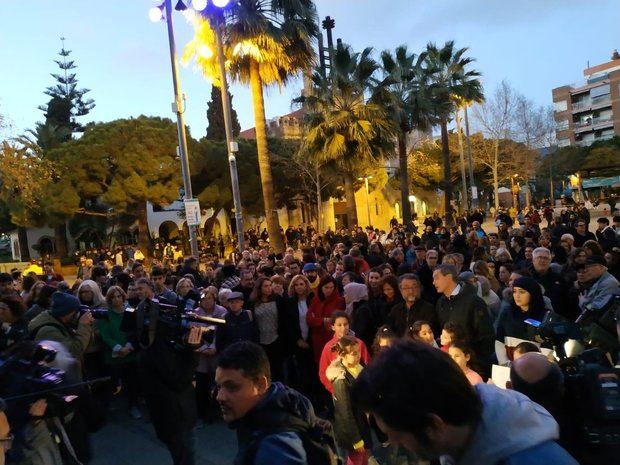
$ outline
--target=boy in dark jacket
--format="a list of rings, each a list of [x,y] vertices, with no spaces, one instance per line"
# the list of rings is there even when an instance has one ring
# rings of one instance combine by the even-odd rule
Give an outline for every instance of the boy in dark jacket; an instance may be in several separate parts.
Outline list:
[[[243,293],[239,292],[232,292],[228,297],[229,311],[225,317],[226,324],[218,326],[216,330],[216,347],[218,354],[231,344],[241,341],[247,341],[258,342],[258,331],[251,312],[243,309],[244,297]]]

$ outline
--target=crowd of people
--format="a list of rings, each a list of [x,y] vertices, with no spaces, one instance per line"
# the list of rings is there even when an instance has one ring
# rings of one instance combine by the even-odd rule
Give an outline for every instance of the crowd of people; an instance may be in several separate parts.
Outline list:
[[[562,425],[562,414],[552,401],[558,392],[535,389],[557,374],[557,365],[539,353],[540,340],[531,321],[541,322],[548,311],[572,321],[587,314],[598,325],[590,340],[616,359],[619,335],[615,302],[620,292],[620,217],[598,218],[596,233],[590,233],[590,213],[580,205],[557,214],[528,208],[514,216],[499,210],[492,230],[483,229],[484,215],[479,210],[457,217],[455,226],[447,226],[437,213],[421,222],[419,234],[393,220],[388,230],[356,227],[318,233],[310,227],[283,230],[287,248],[282,254],[274,251],[265,232],[247,231],[248,247],[225,258],[220,250],[181,259],[169,244],[147,258],[141,251],[99,252],[81,256],[77,280],[70,286],[48,261],[39,271],[0,273],[1,350],[7,353],[43,341],[53,341],[77,363],[67,369],[76,381],[109,376],[112,380],[92,386],[72,416],[44,415],[45,401],[31,404],[29,415],[14,418],[15,441],[9,455],[15,464],[69,464],[68,457],[86,464],[90,455],[87,434],[105,421],[106,411],[114,396],[124,396],[131,421],[141,420],[145,402],[159,439],[169,448],[175,464],[194,464],[193,429],[223,419],[238,430],[240,447],[237,463],[308,463],[308,440],[291,424],[290,416],[304,417],[303,424],[332,420],[339,453],[351,464],[367,464],[373,453],[388,463],[414,463],[450,455],[454,463],[496,463],[524,453],[515,463],[528,463],[537,451],[553,463],[575,463],[553,441],[558,440],[577,456],[569,441],[558,433],[554,418]],[[465,440],[482,441],[476,428],[480,422],[493,429],[492,416],[502,417],[499,402],[541,433],[534,439],[511,438],[512,447],[490,451],[488,445],[477,450],[488,461],[476,461],[476,451],[463,452]],[[496,358],[495,343],[508,337],[533,342],[517,347],[512,368],[513,387],[540,403],[516,413],[516,398],[487,385]],[[184,317],[183,324],[163,324],[170,308]],[[272,423],[285,414],[287,429]],[[175,335],[187,325],[181,339]],[[279,438],[270,442],[262,436]]]

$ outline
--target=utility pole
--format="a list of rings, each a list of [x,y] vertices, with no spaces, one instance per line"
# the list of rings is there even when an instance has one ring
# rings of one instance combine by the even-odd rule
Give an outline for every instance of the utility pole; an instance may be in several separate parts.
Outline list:
[[[471,190],[472,208],[475,209],[478,207],[478,192],[475,183],[473,167],[472,155],[469,124],[468,117],[468,106],[467,101],[464,107],[464,117],[465,127],[466,141],[468,162],[469,174]]]
[[[237,167],[236,162],[236,153],[238,150],[238,144],[234,140],[232,130],[232,113],[229,96],[222,39],[222,31],[223,21],[218,17],[215,24],[216,40],[220,80],[220,89],[224,118],[228,157],[235,212],[235,221],[237,233],[238,247],[240,251],[244,251],[244,231],[241,201]]]
[[[176,53],[176,49],[172,19],[172,9],[171,0],[165,0],[165,12],[169,45],[170,57],[174,91],[174,101],[172,105],[173,112],[176,113],[178,138],[179,142],[178,149],[178,153],[181,163],[183,181],[185,194],[184,199],[189,200],[193,199],[190,174],[186,133],[184,119],[184,100],[181,88],[177,64]],[[196,226],[190,226],[188,221],[189,238],[191,254],[198,259],[199,255],[196,230]]]

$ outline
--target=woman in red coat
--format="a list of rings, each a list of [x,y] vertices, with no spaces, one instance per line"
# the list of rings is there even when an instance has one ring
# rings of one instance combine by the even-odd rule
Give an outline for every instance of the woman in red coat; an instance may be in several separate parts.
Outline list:
[[[326,275],[321,280],[317,289],[317,293],[312,302],[306,316],[306,320],[310,329],[311,341],[312,349],[317,365],[318,365],[324,345],[330,340],[332,335],[331,324],[331,316],[334,311],[339,310],[345,310],[346,306],[345,301],[336,288],[336,280],[330,275]]]

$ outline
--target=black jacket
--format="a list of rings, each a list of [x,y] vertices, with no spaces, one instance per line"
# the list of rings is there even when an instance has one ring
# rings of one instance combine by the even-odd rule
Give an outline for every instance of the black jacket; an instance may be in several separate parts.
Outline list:
[[[353,309],[350,316],[351,318],[351,328],[357,337],[363,341],[367,348],[372,346],[378,328],[367,300],[364,300],[353,303]]]
[[[406,334],[414,323],[420,320],[424,320],[429,322],[435,334],[438,334],[439,329],[437,316],[435,308],[429,303],[422,299],[418,299],[413,305],[410,310],[404,301],[398,304],[393,307],[388,318],[388,324],[397,336],[402,337]]]
[[[369,422],[366,413],[355,405],[352,401],[350,393],[351,388],[355,380],[351,374],[345,370],[344,379],[337,379],[333,382],[334,392],[334,427],[338,443],[340,447],[348,450],[352,450],[354,445],[363,439],[365,449],[372,449],[372,441]]]
[[[297,348],[296,342],[302,338],[300,323],[297,297],[290,297],[285,299],[282,303],[284,309],[285,317],[288,327],[283,341],[286,347],[293,349]],[[306,299],[307,306],[309,308],[315,294],[311,292]],[[311,328],[309,328],[309,333],[310,335]],[[306,342],[310,341],[308,335],[308,339]]]
[[[560,314],[564,315],[565,311],[568,307],[568,286],[563,277],[549,269],[545,275],[542,275],[536,271],[532,265],[529,269],[533,279],[543,286],[544,290],[544,295],[548,297],[551,301],[553,309]]]
[[[437,303],[437,315],[441,328],[449,321],[453,322],[463,329],[481,367],[482,374],[486,375],[490,373],[491,358],[493,354],[495,336],[486,303],[476,295],[476,290],[470,285],[460,282],[460,289],[457,295],[449,297],[442,295]]]
[[[596,234],[597,241],[598,241],[605,252],[611,252],[617,241],[615,231],[609,226],[601,231],[597,231]]]

